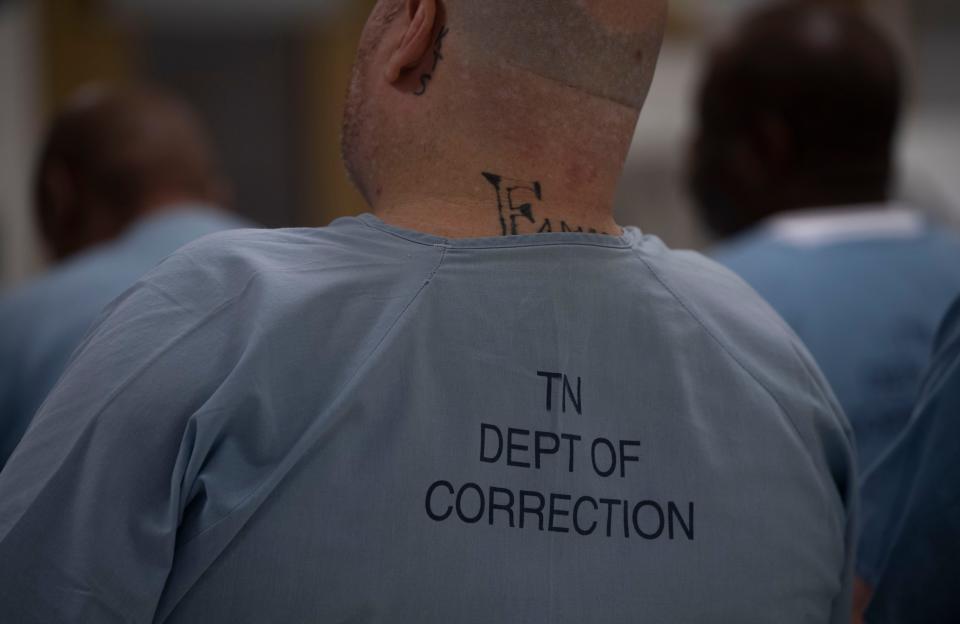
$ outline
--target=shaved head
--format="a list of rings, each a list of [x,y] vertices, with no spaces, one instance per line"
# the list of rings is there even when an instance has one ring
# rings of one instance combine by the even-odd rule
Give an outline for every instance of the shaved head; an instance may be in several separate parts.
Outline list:
[[[592,184],[593,204],[610,203],[643,104],[652,81],[666,21],[667,0],[379,0],[362,37],[345,116],[343,143],[345,164],[358,187],[371,205],[419,194],[481,193],[485,179],[479,174],[485,169],[512,169],[517,176],[546,176],[538,171],[525,172],[524,160],[559,176],[558,184],[572,186],[570,197]],[[450,189],[452,171],[465,177],[462,190]],[[436,163],[443,163],[447,175],[437,178]]]
[[[652,79],[661,43],[666,13],[664,1],[631,0],[457,0],[450,16],[451,28],[462,28],[472,56],[479,61],[515,66],[556,82],[638,110],[642,107]]]
[[[140,215],[179,202],[218,202],[222,200],[222,185],[207,134],[197,117],[187,105],[168,93],[149,87],[125,89],[94,86],[78,91],[55,119],[46,138],[36,172],[35,209],[41,232],[55,257],[62,258],[116,235]]]

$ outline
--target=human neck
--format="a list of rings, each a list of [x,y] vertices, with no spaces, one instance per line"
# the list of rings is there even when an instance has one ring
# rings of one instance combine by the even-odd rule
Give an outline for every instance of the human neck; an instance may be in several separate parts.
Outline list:
[[[462,150],[453,150],[470,157],[431,159],[433,169],[427,172],[415,166],[392,177],[395,183],[384,183],[371,201],[374,214],[391,225],[451,238],[464,238],[574,232],[620,235],[622,231],[613,218],[613,197],[622,162],[618,155],[599,158],[580,153],[567,158],[550,157],[548,152],[541,158],[515,158],[479,157],[465,145]]]
[[[404,123],[387,124],[376,136],[374,152],[367,162],[379,163],[364,187],[375,214],[388,224],[451,238],[463,238],[577,232],[622,235],[613,217],[614,196],[638,119],[638,110],[514,67],[500,66],[493,68],[464,65],[457,67],[461,82],[435,87],[426,101],[398,101],[386,119],[404,118]],[[447,67],[454,67],[454,55],[450,56]]]

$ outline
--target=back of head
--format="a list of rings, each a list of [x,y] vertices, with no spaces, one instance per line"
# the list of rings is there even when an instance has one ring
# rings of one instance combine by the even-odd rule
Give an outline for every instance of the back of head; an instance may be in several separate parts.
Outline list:
[[[637,111],[641,109],[654,73],[663,30],[664,3],[638,0],[490,0],[482,2],[460,0],[446,3],[453,7],[449,21],[450,28],[463,31],[470,58],[500,71],[511,67]]]
[[[893,145],[901,109],[902,81],[897,54],[890,40],[857,9],[824,0],[789,0],[748,15],[731,38],[714,50],[699,97],[700,132],[694,156],[694,184],[707,220],[719,234],[732,234],[778,211],[830,205],[869,203],[885,200],[891,176]]]
[[[390,203],[405,197],[443,192],[430,180],[438,162],[443,162],[444,181],[449,184],[462,174],[472,176],[456,182],[460,188],[476,187],[481,170],[523,177],[549,177],[550,171],[570,168],[575,159],[590,163],[585,169],[613,194],[656,64],[666,18],[666,0],[485,0],[381,0],[372,14],[362,39],[345,120],[344,153],[348,169],[371,205]],[[574,193],[559,179],[551,187]],[[539,172],[524,166],[528,161],[537,163]]]
[[[78,92],[54,120],[44,143],[35,176],[35,210],[42,235],[55,257],[60,259],[116,236],[140,216],[185,202],[217,203],[221,201],[223,188],[206,131],[190,108],[171,94],[149,87],[129,88],[88,87]]]

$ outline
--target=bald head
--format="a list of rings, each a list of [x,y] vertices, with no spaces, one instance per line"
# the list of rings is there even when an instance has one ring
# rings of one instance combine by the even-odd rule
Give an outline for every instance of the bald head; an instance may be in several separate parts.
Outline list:
[[[860,11],[831,2],[791,0],[749,15],[734,33],[714,51],[699,98],[700,135],[694,161],[695,185],[707,218],[721,234],[733,234],[774,212],[816,206],[884,201],[890,181],[892,153],[902,100],[902,81],[896,51],[886,37]]]
[[[183,202],[219,203],[223,198],[223,188],[206,133],[192,111],[183,103],[169,94],[152,88],[120,89],[89,87],[77,93],[55,119],[46,138],[36,172],[35,208],[42,235],[56,258],[64,258],[85,248],[117,236],[131,223],[143,214],[168,208]]]

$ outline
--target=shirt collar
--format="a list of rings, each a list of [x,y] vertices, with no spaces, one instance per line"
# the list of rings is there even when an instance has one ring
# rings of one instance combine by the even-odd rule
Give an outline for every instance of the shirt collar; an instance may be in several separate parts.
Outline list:
[[[926,221],[920,213],[900,204],[868,204],[826,208],[816,208],[776,215],[769,220],[766,226],[775,238],[798,247],[814,247],[839,243],[883,239],[904,239],[917,238],[926,228]]]

